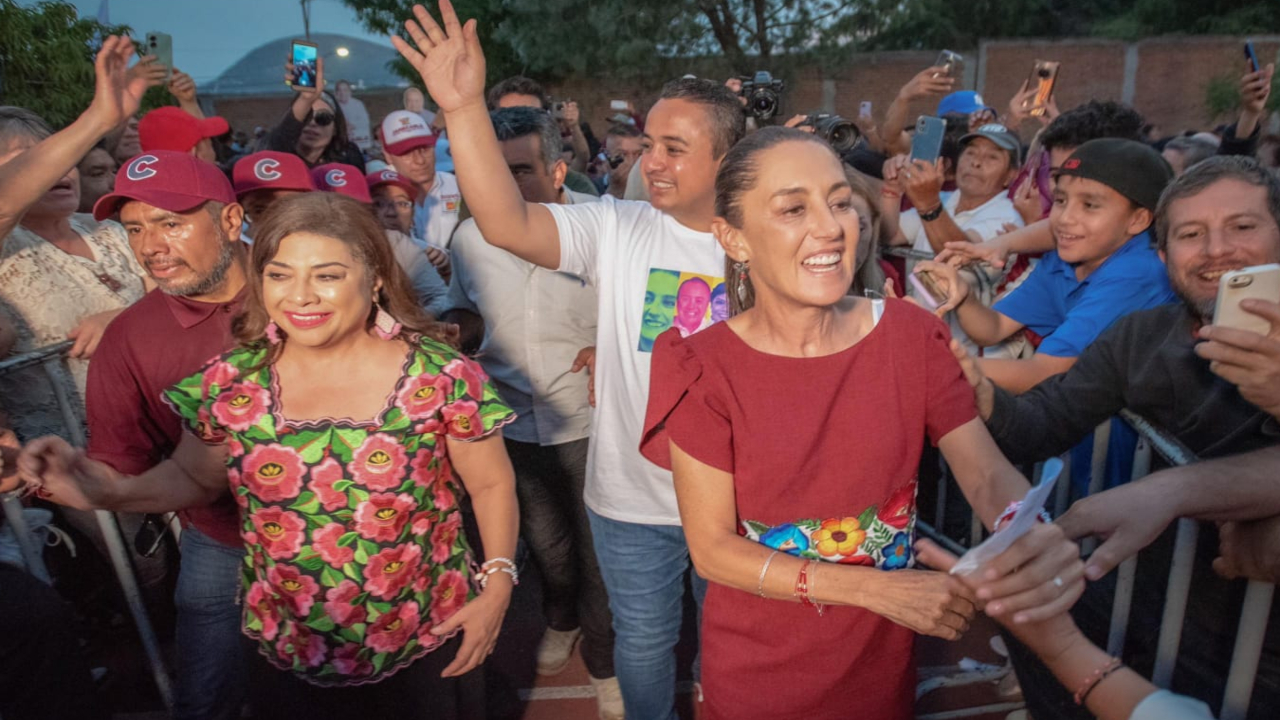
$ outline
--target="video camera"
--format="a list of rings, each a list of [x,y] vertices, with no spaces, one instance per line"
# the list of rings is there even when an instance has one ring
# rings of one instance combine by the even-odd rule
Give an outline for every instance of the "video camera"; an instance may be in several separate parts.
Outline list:
[[[827,113],[815,112],[807,115],[805,121],[799,124],[798,127],[813,127],[814,135],[826,141],[837,153],[842,155],[854,148],[861,136],[859,129],[853,123],[838,115]]]
[[[742,85],[740,96],[747,98],[746,111],[760,122],[767,121],[776,116],[780,108],[780,94],[784,91],[785,84],[783,80],[773,78],[768,71],[758,71],[751,77],[741,76]]]

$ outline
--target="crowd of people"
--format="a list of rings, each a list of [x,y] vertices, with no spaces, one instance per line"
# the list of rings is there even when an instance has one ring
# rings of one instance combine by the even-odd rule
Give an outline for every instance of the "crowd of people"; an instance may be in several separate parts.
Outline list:
[[[803,118],[759,128],[734,84],[689,76],[666,82],[645,114],[618,109],[600,142],[574,102],[555,102],[535,80],[516,76],[487,87],[477,27],[440,0],[440,23],[419,6],[391,42],[422,80],[385,118],[371,118],[345,80],[327,92],[322,59],[274,127],[246,135],[202,111],[191,78],[174,70],[167,84],[176,104],[138,115],[143,94],[168,72],[124,37],[106,38],[96,59],[94,101],[76,121],[56,132],[31,110],[0,106],[0,358],[71,341],[57,373],[29,367],[0,375],[0,489],[47,508],[99,546],[92,510],[113,511],[130,537],[172,512],[182,519],[177,554],[134,559],[146,588],[173,571],[175,718],[213,720],[250,716],[485,718],[485,668],[522,572],[537,570],[546,629],[537,648],[536,673],[558,675],[580,651],[603,719],[673,720],[684,603],[697,606],[696,711],[704,718],[913,718],[916,635],[959,639],[980,612],[1000,623],[1031,718],[1209,718],[1219,709],[1246,579],[1280,580],[1280,297],[1242,302],[1266,333],[1213,324],[1222,275],[1280,262],[1280,138],[1266,133],[1274,65],[1242,69],[1240,117],[1217,130],[1156,139],[1137,109],[1104,99],[1062,110],[1024,86],[1001,113],[938,66],[921,70],[880,118],[860,117],[855,146],[836,149]],[[109,718],[63,600],[44,580],[0,560],[0,717]],[[1021,469],[1072,452],[1074,504],[1059,518],[1044,517],[975,574],[949,574],[955,557],[917,534],[917,490],[939,453],[985,530],[1000,534],[1030,486]],[[1172,688],[1149,683],[1178,517],[1205,520]],[[1114,419],[1104,491],[1088,494],[1092,432],[1127,408],[1168,431],[1202,460],[1126,482],[1136,436]],[[1142,551],[1123,656],[1104,652],[1118,564]],[[1268,623],[1249,717],[1280,714],[1280,623]],[[937,161],[912,156],[912,113],[941,118],[946,131]],[[1103,540],[1083,558],[1077,540]]]

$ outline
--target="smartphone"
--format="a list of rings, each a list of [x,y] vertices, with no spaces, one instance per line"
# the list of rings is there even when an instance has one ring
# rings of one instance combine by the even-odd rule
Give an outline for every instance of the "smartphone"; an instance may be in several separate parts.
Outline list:
[[[929,272],[924,271],[908,273],[908,280],[914,291],[912,295],[930,310],[935,310],[947,300],[947,295],[940,290]]]
[[[861,101],[859,108],[859,117],[866,118],[872,118],[872,101]]]
[[[171,79],[173,70],[173,58],[172,37],[168,34],[160,32],[150,32],[145,35],[143,55],[153,55],[157,58],[156,62],[166,68],[165,80],[166,84]]]
[[[912,138],[910,160],[922,160],[931,164],[936,162],[940,155],[947,124],[943,119],[931,116],[919,116],[916,125],[916,130]]]
[[[943,49],[933,66],[945,68],[942,74],[952,78],[958,79],[962,76],[964,59],[962,55],[949,50]]]
[[[1047,109],[1046,107],[1052,96],[1059,72],[1060,62],[1036,60],[1033,65],[1033,69],[1028,79],[1027,87],[1036,89],[1034,98],[1029,101],[1030,115],[1034,117],[1040,117],[1044,115]]]
[[[1258,72],[1261,66],[1259,62],[1251,40],[1246,40],[1244,46],[1244,52],[1246,59],[1250,62],[1251,68],[1251,72]]]
[[[288,84],[295,88],[315,88],[317,84],[318,56],[318,49],[316,44],[295,39],[292,43],[291,57],[294,68],[293,73],[293,78]]]
[[[1229,272],[1221,277],[1215,305],[1213,325],[1251,331],[1263,335],[1269,334],[1271,330],[1270,322],[1266,319],[1240,309],[1240,302],[1245,299],[1253,298],[1280,303],[1280,264],[1266,264]]]
[[[623,100],[612,100],[610,103],[610,110],[623,111],[627,110],[628,105],[627,101]]]

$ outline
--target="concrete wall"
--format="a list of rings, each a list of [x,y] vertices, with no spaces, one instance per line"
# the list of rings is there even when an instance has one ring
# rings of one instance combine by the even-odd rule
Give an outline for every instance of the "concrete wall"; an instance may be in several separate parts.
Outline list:
[[[1093,98],[1129,101],[1165,134],[1206,128],[1231,118],[1210,118],[1204,106],[1206,87],[1215,76],[1240,77],[1244,68],[1241,39],[1224,37],[1159,37],[1132,43],[1093,39],[987,41],[975,49],[958,49],[966,58],[966,86],[980,91],[988,103],[1002,110],[1027,76],[1035,59],[1057,60],[1063,64],[1056,92],[1058,106],[1064,110]],[[784,109],[787,114],[830,108],[847,117],[855,117],[861,101],[871,101],[878,119],[904,83],[937,58],[937,50],[854,54],[843,66],[825,72],[815,67],[780,69],[774,73],[788,80]],[[606,128],[610,99],[632,100],[643,112],[655,100],[658,87],[633,81],[592,78],[571,80],[548,87],[555,97],[576,100],[599,137]],[[251,131],[255,125],[271,126],[286,110],[289,96],[267,98],[212,99],[216,112],[229,120],[234,128]],[[399,104],[399,91],[360,93],[374,123]],[[672,77],[688,72],[719,78],[729,74],[722,60],[711,59],[672,66]],[[1280,36],[1254,37],[1257,53],[1264,63],[1280,59]],[[933,105],[923,103],[912,112],[931,113]]]

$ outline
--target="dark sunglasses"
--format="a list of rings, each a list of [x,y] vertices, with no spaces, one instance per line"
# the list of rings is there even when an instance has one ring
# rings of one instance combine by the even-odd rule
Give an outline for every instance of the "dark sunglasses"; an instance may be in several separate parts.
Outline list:
[[[312,116],[312,120],[317,126],[324,127],[333,123],[335,119],[335,115],[332,112],[322,111],[316,113]]]

